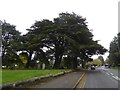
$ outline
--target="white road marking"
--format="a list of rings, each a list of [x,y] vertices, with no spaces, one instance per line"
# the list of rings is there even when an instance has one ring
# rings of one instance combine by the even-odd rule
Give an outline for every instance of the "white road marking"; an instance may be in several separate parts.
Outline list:
[[[102,72],[106,73],[106,74],[111,76],[113,78],[118,81],[120,81],[120,78],[118,76],[114,76],[114,74],[106,71],[107,70],[103,69]],[[111,78],[111,80],[112,80],[112,79]]]
[[[115,76],[111,76],[114,78],[115,78]]]
[[[109,75],[111,74],[107,73],[105,74]]]
[[[117,76],[112,76],[114,79],[119,80],[120,80],[120,78]]]
[[[113,73],[109,73],[112,75],[113,75]]]

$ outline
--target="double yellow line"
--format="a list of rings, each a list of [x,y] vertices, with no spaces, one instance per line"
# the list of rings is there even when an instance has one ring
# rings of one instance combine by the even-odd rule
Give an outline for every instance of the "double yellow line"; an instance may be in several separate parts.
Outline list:
[[[84,77],[82,79],[79,83],[80,87],[79,85],[78,88],[84,88],[87,78],[87,74],[85,73]]]
[[[77,90],[75,89],[80,88],[80,90],[82,90],[84,87],[87,79],[87,75],[88,74],[84,73],[82,75],[76,83],[74,87],[73,86],[74,90]]]

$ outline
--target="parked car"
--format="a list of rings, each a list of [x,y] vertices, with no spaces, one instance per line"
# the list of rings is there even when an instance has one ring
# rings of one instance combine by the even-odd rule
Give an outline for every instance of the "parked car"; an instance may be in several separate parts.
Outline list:
[[[110,68],[110,65],[106,64],[105,63],[105,68]]]
[[[95,66],[93,64],[91,67],[91,70],[95,70]]]

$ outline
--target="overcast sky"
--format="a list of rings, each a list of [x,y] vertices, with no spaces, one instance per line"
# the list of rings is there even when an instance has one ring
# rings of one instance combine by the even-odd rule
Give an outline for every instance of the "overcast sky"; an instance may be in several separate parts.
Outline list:
[[[109,49],[109,45],[113,38],[113,37],[117,35],[118,31],[118,1],[120,0],[0,0],[0,20],[6,20],[8,23],[16,25],[16,29],[23,33],[24,34],[26,33],[26,29],[30,28],[30,27],[35,21],[36,20],[40,20],[45,19],[54,20],[52,19],[58,17],[58,14],[62,12],[69,12],[69,13],[73,12],[86,18],[88,23],[88,27],[94,31],[92,32],[94,36],[93,39],[96,40],[100,40],[99,43],[103,45],[105,48]]]

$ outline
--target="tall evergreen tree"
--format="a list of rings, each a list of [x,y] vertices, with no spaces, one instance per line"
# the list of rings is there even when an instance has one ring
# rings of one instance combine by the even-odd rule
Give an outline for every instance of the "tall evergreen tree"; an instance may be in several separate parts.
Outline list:
[[[97,42],[92,40],[93,35],[92,34],[88,28],[86,23],[86,19],[81,16],[74,14],[76,13],[69,14],[71,13],[60,13],[58,18],[54,18],[54,20],[53,22],[48,20],[37,21],[29,30],[29,34],[38,36],[36,37],[38,38],[42,38],[41,41],[37,41],[37,43],[43,42],[42,43],[43,47],[46,47],[51,50],[54,51],[55,64],[54,64],[53,68],[57,68],[56,69],[60,68],[60,64],[63,56],[65,52],[71,50],[73,54],[73,51],[75,56],[78,51],[78,55],[74,57],[76,58],[82,54],[85,60],[86,58],[84,57],[88,57],[87,52],[90,55],[96,54],[97,53],[95,52],[100,53],[107,51],[100,45],[96,43]],[[85,54],[83,54],[83,49],[84,51]],[[86,48],[87,47],[89,48]]]
[[[8,66],[9,66],[15,63],[15,62],[19,62],[19,60],[17,59],[19,59],[17,54],[17,50],[20,34],[20,32],[16,30],[15,26],[5,22],[5,20],[2,24],[2,64]]]
[[[117,37],[114,37],[113,41],[110,43],[110,49],[109,54],[110,52],[109,56],[110,62],[111,65],[116,66],[119,64],[120,64],[120,53],[119,44],[120,40],[119,37],[119,33]]]

